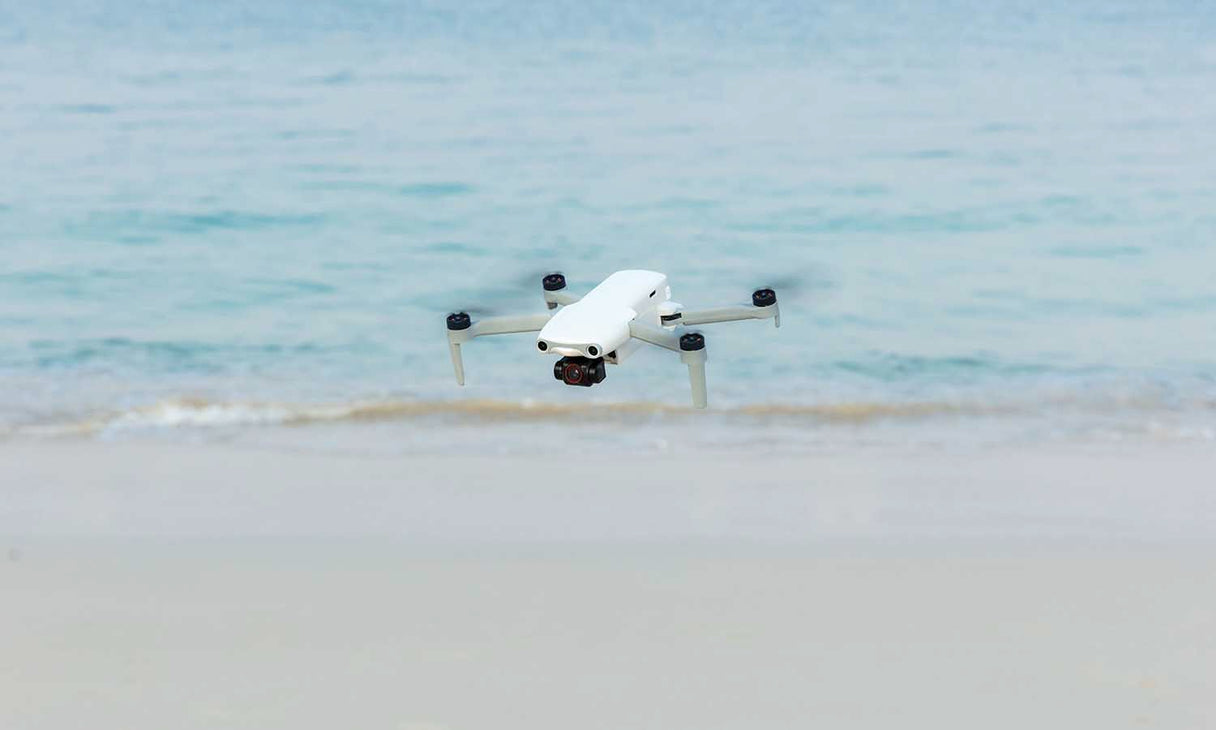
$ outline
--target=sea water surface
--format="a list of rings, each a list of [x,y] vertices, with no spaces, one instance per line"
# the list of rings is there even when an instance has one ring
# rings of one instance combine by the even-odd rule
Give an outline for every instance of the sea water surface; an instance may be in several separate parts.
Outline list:
[[[1216,440],[1216,5],[1192,2],[803,3],[789,2],[432,2],[55,0],[45,3],[0,2],[0,434],[28,435],[219,432],[357,420],[394,424],[392,441],[438,444],[434,424],[456,423],[509,446],[539,432],[646,424],[655,444],[716,422],[710,442],[750,425],[755,440],[818,443],[893,438],[1083,438]],[[452,308],[543,312],[537,276],[558,268],[582,291],[620,267],[666,271],[677,300],[694,307],[746,300],[755,286],[782,282],[783,328],[749,322],[708,327],[711,414],[689,414],[686,371],[670,353],[644,350],[591,390],[562,387],[525,336],[487,338],[466,346],[467,388],[454,385],[442,318]]]

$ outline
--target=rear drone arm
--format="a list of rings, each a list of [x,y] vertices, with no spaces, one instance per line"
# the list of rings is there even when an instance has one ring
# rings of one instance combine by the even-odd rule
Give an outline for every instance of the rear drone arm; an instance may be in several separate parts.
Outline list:
[[[576,296],[565,291],[544,291],[544,299],[549,310],[555,310],[559,305],[564,306],[578,302],[580,297]]]
[[[686,325],[695,325],[754,319],[773,319],[776,327],[780,327],[780,313],[774,289],[763,288],[753,292],[751,305],[736,305],[698,310],[686,310],[677,314],[675,320]]]
[[[566,280],[563,274],[555,272],[547,275],[542,278],[543,297],[549,310],[555,310],[559,306],[565,306],[577,302],[580,298],[566,291]]]
[[[780,313],[775,305],[767,308],[760,308],[744,305],[731,306],[698,310],[683,311],[679,320],[686,325],[697,325],[754,319],[760,320],[772,318],[776,327],[780,327]]]

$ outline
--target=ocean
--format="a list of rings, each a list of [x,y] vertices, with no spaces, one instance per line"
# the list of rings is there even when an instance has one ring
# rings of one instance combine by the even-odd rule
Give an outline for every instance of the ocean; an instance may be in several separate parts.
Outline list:
[[[353,422],[376,448],[442,449],[471,437],[502,450],[590,443],[815,448],[874,442],[1216,441],[1216,4],[1196,2],[797,3],[793,2],[423,2],[85,0],[0,5],[0,438],[238,437],[322,448]],[[526,336],[481,339],[465,348],[468,386],[457,388],[447,354],[443,317],[450,310],[543,311],[538,276],[561,269],[578,292],[623,267],[667,272],[675,299],[691,307],[746,301],[754,287],[780,281],[783,327],[747,322],[707,327],[711,411],[691,413],[684,366],[662,350],[639,353],[592,389],[563,387]]]

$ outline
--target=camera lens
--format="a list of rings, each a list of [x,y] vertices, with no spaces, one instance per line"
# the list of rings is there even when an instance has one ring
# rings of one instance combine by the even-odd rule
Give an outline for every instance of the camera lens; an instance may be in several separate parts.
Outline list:
[[[598,348],[593,345],[588,347],[587,352],[590,356],[594,357],[598,356],[599,352]]]
[[[576,363],[568,363],[563,370],[563,380],[568,384],[578,384],[582,382],[585,370],[582,364]]]
[[[544,340],[538,341],[537,346],[539,350],[543,352],[548,349],[548,345]]]

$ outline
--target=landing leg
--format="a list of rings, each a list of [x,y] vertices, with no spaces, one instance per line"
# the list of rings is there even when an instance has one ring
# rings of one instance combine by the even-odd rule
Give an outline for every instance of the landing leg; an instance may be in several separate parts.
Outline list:
[[[681,359],[688,367],[693,405],[696,409],[703,409],[707,407],[707,387],[705,369],[707,358],[705,349],[704,337],[698,333],[690,333],[682,336],[679,341],[681,353]]]
[[[465,380],[461,349],[461,343],[468,340],[472,322],[471,318],[467,313],[459,312],[448,315],[446,322],[448,331],[449,349],[458,385],[464,386]]]
[[[451,358],[458,384],[462,386],[465,384],[465,378],[461,350],[461,346],[458,342],[449,341],[449,346]]]

